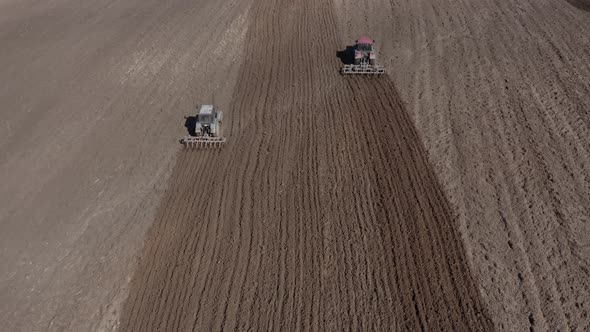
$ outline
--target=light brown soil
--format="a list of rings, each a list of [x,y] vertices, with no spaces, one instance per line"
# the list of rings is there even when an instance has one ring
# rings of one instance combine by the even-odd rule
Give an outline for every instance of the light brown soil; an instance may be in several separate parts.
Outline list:
[[[426,154],[390,78],[351,78],[339,76],[337,31],[330,1],[283,2],[270,0],[254,5],[243,64],[230,113],[232,121],[228,147],[219,152],[181,151],[168,190],[150,233],[122,320],[122,330],[271,330],[275,329],[354,330],[491,330],[491,325],[482,307],[449,206],[426,159]]]
[[[57,330],[86,331],[111,328],[116,324],[146,231],[153,220],[162,193],[173,166],[179,137],[184,134],[183,116],[192,114],[196,104],[214,97],[219,106],[227,108],[239,66],[249,2],[230,3],[216,0],[195,2],[186,0],[62,1],[1,0],[0,6],[0,263],[0,330],[13,331]]]

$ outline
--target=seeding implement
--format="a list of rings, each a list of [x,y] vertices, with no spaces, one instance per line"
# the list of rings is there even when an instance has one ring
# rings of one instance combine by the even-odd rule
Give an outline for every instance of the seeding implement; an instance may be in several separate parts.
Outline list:
[[[196,117],[194,117],[194,128],[190,125],[189,131],[190,135],[180,140],[180,143],[189,148],[219,148],[223,146],[226,138],[221,136],[222,112],[217,110],[216,106],[210,105],[202,105]],[[188,120],[186,124],[190,123]]]
[[[368,37],[361,37],[356,41],[352,50],[354,62],[351,64],[345,64],[341,69],[341,74],[345,75],[364,74],[380,75],[385,73],[384,66],[376,64],[376,54],[373,46],[375,41]]]

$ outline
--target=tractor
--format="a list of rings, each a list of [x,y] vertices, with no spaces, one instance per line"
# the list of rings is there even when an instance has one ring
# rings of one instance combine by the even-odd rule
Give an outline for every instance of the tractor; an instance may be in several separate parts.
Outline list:
[[[383,66],[376,64],[376,53],[374,47],[374,40],[368,37],[361,37],[356,41],[354,46],[351,49],[351,54],[347,55],[352,58],[354,62],[345,64],[341,69],[341,74],[345,75],[364,74],[380,75],[385,73]]]
[[[185,117],[185,126],[189,130],[189,135],[179,141],[186,147],[199,148],[219,148],[223,146],[226,138],[221,136],[222,112],[217,110],[217,107],[210,105],[201,105],[199,112],[196,116],[189,117]]]

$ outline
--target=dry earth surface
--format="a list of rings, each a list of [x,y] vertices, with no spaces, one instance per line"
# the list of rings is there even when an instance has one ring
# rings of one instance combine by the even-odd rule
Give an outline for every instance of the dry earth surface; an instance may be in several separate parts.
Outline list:
[[[178,137],[182,134],[183,115],[191,114],[197,103],[213,98],[223,107],[227,107],[241,60],[249,2],[172,0],[80,1],[21,1],[1,0],[0,5],[0,177],[0,319],[6,331],[66,330],[75,331],[111,330],[116,324],[146,231],[153,220],[163,189],[174,165]]]
[[[122,323],[122,329],[344,329],[458,329],[547,330],[588,329],[590,185],[590,113],[590,14],[587,0],[491,1],[470,0],[398,1],[374,0],[290,1],[228,1],[33,1],[1,0],[0,5],[0,244],[0,319],[7,330],[109,330]],[[174,141],[181,133],[182,118],[198,103],[214,99],[226,113],[229,143],[222,152],[178,152]],[[337,76],[336,52],[362,33],[375,37],[390,75],[379,79],[347,79]]]

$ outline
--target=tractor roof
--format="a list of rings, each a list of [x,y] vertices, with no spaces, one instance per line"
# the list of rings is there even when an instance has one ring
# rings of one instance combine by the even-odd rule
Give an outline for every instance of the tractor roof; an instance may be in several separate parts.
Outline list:
[[[214,106],[212,105],[201,105],[201,107],[199,113],[200,114],[212,114],[213,112]]]
[[[374,41],[371,38],[363,36],[364,37],[360,37],[357,41],[358,44],[373,44]]]

